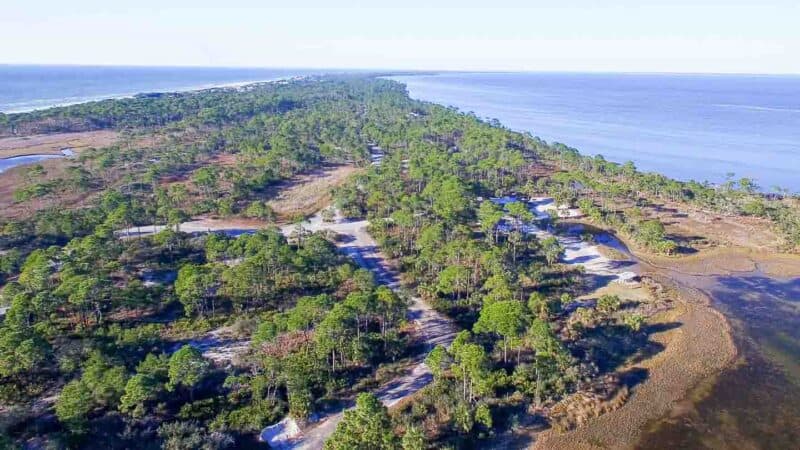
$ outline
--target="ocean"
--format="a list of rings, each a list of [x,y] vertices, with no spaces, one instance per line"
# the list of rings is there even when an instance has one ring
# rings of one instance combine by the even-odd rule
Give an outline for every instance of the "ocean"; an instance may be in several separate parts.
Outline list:
[[[640,170],[659,172],[680,180],[724,182],[729,176],[754,178],[764,192],[771,192],[776,186],[800,193],[800,76],[639,74],[517,73],[439,73],[433,74],[390,77],[406,84],[412,97],[459,108],[483,118],[495,118],[511,129],[529,132],[550,142],[561,142],[589,155],[601,154],[608,160],[622,163],[631,159]]]
[[[642,170],[657,171],[678,179],[721,183],[730,175],[753,178],[767,193],[777,186],[800,193],[800,76],[788,76],[629,74],[524,73],[441,73],[391,77],[406,84],[412,97],[457,107],[485,118],[496,118],[511,129],[530,132],[546,140],[562,142],[590,155],[602,154],[608,160],[620,162],[631,160]],[[0,65],[0,113],[18,112],[149,92],[181,91],[262,81],[327,72],[331,70],[236,68]]]
[[[456,107],[484,118],[497,118],[505,126],[578,148],[583,154],[602,154],[606,159],[621,162],[633,160],[640,169],[661,172],[678,179],[723,182],[728,172],[755,178],[765,191],[777,184],[800,193],[800,77],[778,76],[628,74],[485,73],[444,73],[440,74],[392,77],[406,84],[412,97]],[[682,284],[700,290],[711,298],[714,306],[730,319],[738,352],[737,364],[722,371],[711,384],[701,384],[663,420],[650,422],[636,449],[752,448],[775,449],[799,448],[800,436],[800,307],[800,279],[768,276],[757,270],[718,276],[697,276],[677,271],[672,275]]]
[[[60,106],[96,100],[131,96],[139,93],[183,91],[272,80],[321,72],[320,70],[300,69],[228,68],[180,67],[73,66],[27,65],[0,65],[0,113],[23,112],[55,106]]]

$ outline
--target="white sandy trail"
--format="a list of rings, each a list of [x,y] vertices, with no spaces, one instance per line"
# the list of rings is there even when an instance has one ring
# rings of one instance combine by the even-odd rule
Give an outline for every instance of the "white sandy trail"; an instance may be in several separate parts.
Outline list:
[[[624,265],[609,259],[601,253],[598,246],[592,243],[582,240],[579,235],[581,230],[578,226],[565,235],[556,235],[532,223],[527,223],[519,225],[510,225],[514,220],[510,217],[506,217],[501,228],[509,230],[513,227],[518,227],[520,231],[534,235],[540,240],[555,236],[564,249],[564,254],[561,260],[564,264],[583,266],[586,273],[602,277],[606,277],[614,281],[622,281],[630,279],[632,272],[624,270]],[[548,211],[558,211],[559,217],[576,217],[581,214],[576,210],[563,208],[556,208],[552,198],[533,198],[527,203],[530,211],[540,220],[550,218]],[[503,206],[511,202],[520,201],[515,197],[490,198],[493,203]],[[612,246],[617,246],[616,242],[608,242]]]
[[[349,221],[338,217],[332,222],[324,222],[319,213],[306,221],[281,227],[282,234],[289,236],[298,231],[311,232],[329,230],[343,236],[336,244],[342,252],[351,257],[361,266],[372,271],[377,281],[397,291],[400,289],[399,274],[387,264],[385,258],[380,254],[378,244],[367,232],[368,221]],[[292,418],[287,418],[262,430],[260,439],[279,449],[321,449],[342,418],[342,411],[324,416],[317,422],[302,430]],[[600,253],[597,246],[583,241],[578,236],[556,236],[565,250],[562,261],[566,264],[584,266],[587,273],[619,279],[625,272]],[[439,313],[417,297],[412,297],[409,309],[409,317],[430,349],[439,344],[448,346],[455,337],[456,328],[452,321]],[[376,396],[387,406],[391,406],[417,392],[432,380],[431,372],[420,357],[413,366],[403,375],[375,391]],[[224,232],[235,234],[253,232],[265,227],[219,220],[203,219],[181,223],[180,230],[187,233]],[[153,234],[163,230],[166,226],[145,226],[116,231],[121,238]],[[554,209],[552,199],[533,199],[528,205],[538,218],[548,217],[546,210]],[[543,239],[554,235],[532,224],[523,224],[520,229]],[[499,204],[506,204],[514,198],[491,199]],[[572,217],[574,212],[565,212]]]
[[[319,213],[302,223],[282,226],[280,231],[288,237],[298,232],[332,231],[343,237],[336,244],[343,253],[355,260],[358,265],[373,272],[378,283],[385,285],[396,291],[400,290],[399,274],[387,264],[376,242],[367,231],[368,221],[351,221],[338,217],[332,222],[324,222]],[[287,449],[321,449],[325,441],[335,430],[336,426],[342,418],[342,411],[324,417],[304,430],[293,419],[287,418],[262,430],[259,439],[269,443],[272,448]],[[408,316],[430,350],[440,344],[448,347],[455,336],[456,328],[452,321],[436,311],[415,295],[411,300]],[[432,381],[432,374],[420,356],[406,373],[376,390],[375,395],[388,407],[414,394]],[[220,220],[202,219],[185,222],[180,225],[180,231],[190,233],[224,232],[235,234],[254,232],[264,227],[250,223],[246,224]],[[122,238],[150,235],[161,231],[167,227],[160,225],[135,227],[115,232]],[[203,349],[217,360],[233,354],[230,349],[211,348]],[[237,351],[240,347],[240,342],[234,342]]]
[[[378,283],[386,285],[396,291],[400,289],[399,274],[387,264],[376,242],[367,232],[368,221],[349,221],[338,218],[332,223],[323,222],[318,214],[302,224],[302,229],[310,232],[326,230],[333,231],[345,237],[338,244],[341,251],[354,259],[360,266],[373,272]],[[325,417],[309,428],[302,430],[288,418],[262,431],[261,439],[269,443],[273,448],[288,449],[321,449],[326,439],[331,435],[342,418],[342,411]],[[436,311],[418,297],[412,297],[408,316],[413,322],[430,350],[440,344],[448,347],[455,337],[456,329],[452,321]],[[420,357],[407,372],[374,392],[377,397],[388,407],[412,395],[432,381],[432,374]],[[284,235],[290,235],[298,230],[298,225],[289,225],[281,228]]]

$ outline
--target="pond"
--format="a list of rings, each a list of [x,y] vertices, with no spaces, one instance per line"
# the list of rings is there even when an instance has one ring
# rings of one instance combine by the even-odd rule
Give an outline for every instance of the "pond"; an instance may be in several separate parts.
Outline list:
[[[62,155],[54,154],[40,154],[24,155],[6,158],[0,158],[0,173],[17,166],[35,163],[43,160],[50,159],[74,156],[74,150],[67,148],[61,150]]]

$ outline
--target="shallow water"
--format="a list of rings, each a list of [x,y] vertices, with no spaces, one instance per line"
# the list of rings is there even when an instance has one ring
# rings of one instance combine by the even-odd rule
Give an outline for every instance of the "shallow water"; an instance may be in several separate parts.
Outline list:
[[[687,412],[659,424],[639,442],[639,449],[695,449],[699,448],[720,449],[734,448],[781,449],[800,448],[800,279],[771,278],[757,271],[752,273],[723,276],[696,276],[672,274],[678,281],[701,290],[712,298],[714,306],[728,318],[734,328],[734,338],[743,363],[722,372],[711,390],[698,389],[693,395],[701,398]]]
[[[60,158],[64,156],[60,155],[43,155],[27,155],[0,159],[0,173],[1,173],[11,168],[16,167],[21,165],[30,164],[41,161],[47,159]]]

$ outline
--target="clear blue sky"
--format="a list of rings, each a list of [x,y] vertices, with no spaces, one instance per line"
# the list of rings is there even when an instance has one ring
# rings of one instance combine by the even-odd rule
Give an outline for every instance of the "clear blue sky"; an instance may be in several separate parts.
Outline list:
[[[463,70],[521,70],[800,73],[800,0],[605,0],[540,0],[518,1],[496,0],[399,0],[395,1],[245,0],[8,0],[0,10],[0,63],[107,64],[422,69]]]

